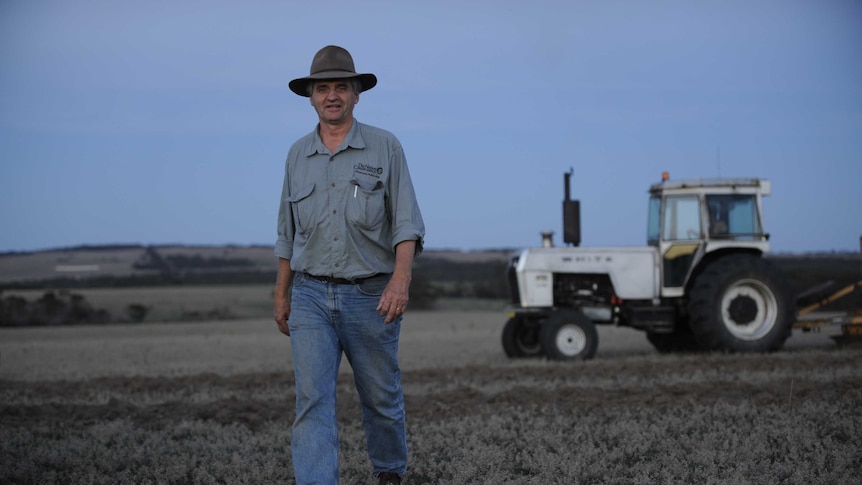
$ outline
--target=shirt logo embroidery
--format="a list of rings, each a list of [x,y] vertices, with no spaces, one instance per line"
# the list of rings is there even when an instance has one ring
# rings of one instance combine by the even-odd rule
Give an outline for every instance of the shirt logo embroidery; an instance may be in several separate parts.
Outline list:
[[[379,178],[383,172],[383,167],[376,167],[363,163],[358,163],[353,166],[355,173],[359,173],[377,178]]]

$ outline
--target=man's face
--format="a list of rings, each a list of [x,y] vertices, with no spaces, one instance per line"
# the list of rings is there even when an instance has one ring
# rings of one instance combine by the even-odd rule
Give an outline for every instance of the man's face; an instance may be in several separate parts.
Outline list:
[[[317,81],[313,83],[310,99],[311,104],[317,112],[321,123],[333,125],[340,125],[353,119],[353,107],[359,100],[359,93],[354,91],[351,80],[334,80],[332,81]]]

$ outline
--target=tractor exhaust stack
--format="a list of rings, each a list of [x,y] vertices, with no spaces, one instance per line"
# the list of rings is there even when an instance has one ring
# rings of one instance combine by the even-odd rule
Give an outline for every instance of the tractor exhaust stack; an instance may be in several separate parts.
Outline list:
[[[579,246],[581,241],[580,228],[580,208],[578,200],[571,200],[570,187],[570,181],[573,171],[572,169],[564,174],[564,193],[565,197],[563,203],[563,237],[564,243],[570,243],[575,246]]]

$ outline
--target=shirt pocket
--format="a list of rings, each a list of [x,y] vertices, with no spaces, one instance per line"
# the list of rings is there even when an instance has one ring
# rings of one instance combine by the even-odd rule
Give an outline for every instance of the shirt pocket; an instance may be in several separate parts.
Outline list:
[[[350,182],[354,186],[352,196],[348,196],[347,218],[349,223],[354,226],[367,230],[375,230],[380,227],[385,219],[385,192],[383,182],[377,180],[371,181],[354,179]]]
[[[314,227],[315,221],[315,211],[313,206],[313,202],[310,197],[315,187],[314,183],[301,189],[286,198],[286,202],[290,205],[295,225],[296,231],[302,233],[307,233],[310,229]]]

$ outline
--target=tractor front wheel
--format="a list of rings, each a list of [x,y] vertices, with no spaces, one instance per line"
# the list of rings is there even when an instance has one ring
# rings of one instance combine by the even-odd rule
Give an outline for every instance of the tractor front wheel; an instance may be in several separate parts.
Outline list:
[[[542,324],[539,337],[540,342],[546,356],[553,360],[586,360],[591,358],[595,355],[598,344],[598,336],[595,326],[592,321],[581,312],[576,310],[560,310],[553,314]]]

